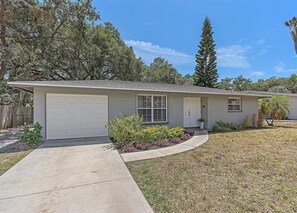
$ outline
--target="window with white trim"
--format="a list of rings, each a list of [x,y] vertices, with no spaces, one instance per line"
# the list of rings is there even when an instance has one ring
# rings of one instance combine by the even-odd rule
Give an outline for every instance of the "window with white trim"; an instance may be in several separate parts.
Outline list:
[[[143,120],[145,123],[154,122],[166,122],[167,120],[167,96],[165,95],[138,95],[137,98],[137,107],[138,113],[142,118],[143,116]]]
[[[229,97],[228,100],[228,111],[241,111],[241,98],[239,97]]]

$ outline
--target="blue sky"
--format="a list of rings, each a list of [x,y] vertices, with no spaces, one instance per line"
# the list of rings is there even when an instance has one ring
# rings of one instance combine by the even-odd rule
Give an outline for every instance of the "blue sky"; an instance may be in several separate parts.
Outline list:
[[[281,1],[255,0],[157,0],[98,0],[93,2],[103,22],[111,21],[120,32],[127,45],[132,46],[137,56],[142,58],[149,65],[155,57],[160,56],[164,57],[177,68],[181,74],[193,74],[195,65],[195,55],[198,49],[203,22],[206,15],[211,19],[217,48],[218,64],[218,70],[221,78],[230,77],[236,77],[241,74],[253,80],[264,79],[272,76],[285,77],[297,72],[297,60],[289,30],[283,23],[297,15],[297,0],[291,0]]]

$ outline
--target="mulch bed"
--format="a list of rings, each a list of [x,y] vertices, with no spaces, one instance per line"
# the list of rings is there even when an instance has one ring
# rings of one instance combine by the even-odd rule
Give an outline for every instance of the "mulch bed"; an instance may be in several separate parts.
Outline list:
[[[138,152],[151,150],[163,148],[172,146],[183,143],[183,142],[188,141],[186,140],[181,140],[180,142],[176,143],[171,142],[170,140],[165,140],[167,141],[166,146],[159,146],[154,143],[148,143],[151,144],[148,149],[138,149],[134,146],[133,145],[133,149],[128,151],[124,151],[122,146],[116,145],[116,148],[120,154],[125,153]],[[188,140],[189,140],[190,139],[194,136],[194,131],[185,131],[185,134],[189,134],[191,136]],[[111,141],[114,142],[113,138],[111,138]]]

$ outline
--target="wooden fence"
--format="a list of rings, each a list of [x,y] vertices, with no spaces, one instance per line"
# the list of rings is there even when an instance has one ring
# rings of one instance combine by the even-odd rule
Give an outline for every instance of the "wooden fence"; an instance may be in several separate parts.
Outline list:
[[[33,123],[33,109],[32,107],[16,106],[0,105],[0,130],[3,129],[9,128],[18,127],[26,123],[30,124]]]

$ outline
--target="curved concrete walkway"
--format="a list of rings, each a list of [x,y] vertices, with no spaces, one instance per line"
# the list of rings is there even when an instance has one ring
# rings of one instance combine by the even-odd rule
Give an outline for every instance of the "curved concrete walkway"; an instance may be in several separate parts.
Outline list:
[[[167,156],[187,151],[195,148],[201,145],[207,141],[208,139],[208,132],[205,130],[201,131],[197,131],[192,138],[187,141],[184,142],[176,145],[164,148],[157,149],[145,151],[138,152],[126,153],[121,154],[121,156],[124,162],[129,162],[143,160],[150,159]]]

